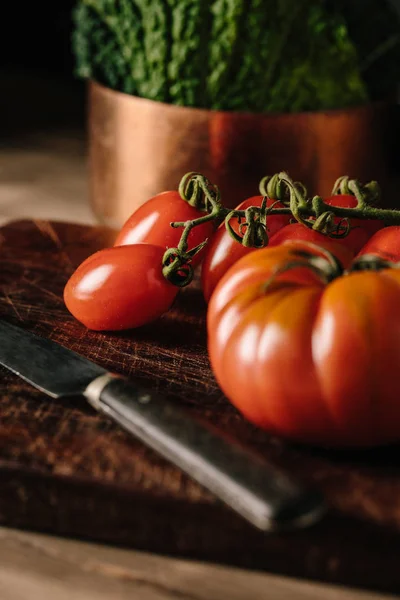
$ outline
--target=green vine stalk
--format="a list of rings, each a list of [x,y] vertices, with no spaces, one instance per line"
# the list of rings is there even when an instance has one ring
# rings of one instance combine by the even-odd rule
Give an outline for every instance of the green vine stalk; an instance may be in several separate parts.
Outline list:
[[[192,229],[206,222],[214,221],[216,226],[223,222],[229,234],[238,242],[248,247],[261,248],[268,245],[267,218],[273,215],[289,215],[298,222],[329,237],[336,239],[346,237],[351,230],[350,219],[381,219],[387,224],[400,224],[400,211],[379,208],[380,190],[378,183],[373,181],[363,186],[359,181],[345,176],[338,179],[333,187],[332,195],[343,194],[353,194],[358,202],[353,209],[326,204],[321,196],[307,197],[306,187],[298,182],[294,182],[285,171],[262,179],[260,183],[260,193],[264,196],[261,206],[252,206],[242,210],[227,208],[222,204],[220,190],[201,174],[192,172],[186,174],[182,179],[179,186],[179,192],[182,198],[192,206],[203,211],[204,215],[191,221],[170,223],[172,227],[183,229],[177,248],[169,248],[165,253],[163,259],[163,274],[170,281],[180,287],[188,285],[193,277],[192,258],[207,244],[207,240],[194,248],[188,249],[188,236]],[[239,234],[234,230],[231,224],[232,219],[237,219],[239,226]],[[269,198],[276,200],[271,206],[266,206]]]

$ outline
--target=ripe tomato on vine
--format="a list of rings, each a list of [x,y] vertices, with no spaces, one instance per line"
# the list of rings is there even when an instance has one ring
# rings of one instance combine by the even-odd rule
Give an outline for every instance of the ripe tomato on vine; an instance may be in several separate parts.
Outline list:
[[[175,228],[171,226],[172,222],[180,221],[185,222],[194,220],[204,216],[203,212],[182,199],[178,191],[167,191],[159,194],[147,201],[137,209],[125,223],[117,237],[114,245],[119,246],[144,243],[171,248],[178,246],[182,232],[182,228]],[[201,224],[190,231],[187,241],[189,248],[193,248],[212,237],[215,229],[213,220]],[[195,267],[202,260],[205,248],[193,257],[192,262]]]
[[[201,278],[204,297],[208,302],[214,289],[218,282],[228,269],[243,256],[255,250],[255,246],[245,246],[234,239],[226,227],[224,222],[219,227],[207,246],[202,266],[202,274]],[[272,236],[290,222],[290,215],[267,215],[266,222],[266,230],[268,237]],[[235,210],[242,211],[252,206],[261,207],[264,197],[262,196],[255,196],[247,199],[238,205]],[[284,208],[284,205],[280,202],[270,198],[266,198],[266,207]],[[230,224],[235,233],[239,236],[241,233],[239,220],[236,218],[231,218]]]

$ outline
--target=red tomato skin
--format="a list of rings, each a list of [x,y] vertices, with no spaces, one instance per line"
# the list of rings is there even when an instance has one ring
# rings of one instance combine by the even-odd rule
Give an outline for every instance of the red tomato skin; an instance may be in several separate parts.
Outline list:
[[[376,232],[367,242],[361,250],[358,255],[359,256],[366,254],[373,254],[379,256],[384,259],[394,262],[400,261],[400,226],[388,226]]]
[[[239,243],[231,237],[226,229],[225,225],[223,222],[219,227],[210,241],[207,247],[202,267],[202,288],[205,300],[208,302],[214,289],[218,282],[228,269],[238,260],[242,257],[254,251],[255,248],[246,247]],[[267,230],[268,236],[272,236],[283,227],[289,223],[290,219],[290,215],[276,215],[267,217]],[[236,207],[237,210],[243,210],[251,206],[260,207],[264,196],[255,196],[247,199]],[[276,208],[283,208],[282,204],[272,199],[267,199],[267,206],[274,204]],[[239,231],[239,225],[236,219],[231,221],[231,225],[237,234]]]
[[[270,238],[268,247],[274,247],[288,242],[299,241],[304,241],[312,243],[333,252],[340,261],[345,268],[349,265],[355,254],[354,250],[346,245],[341,244],[342,239],[334,239],[319,232],[311,229],[300,223],[292,223],[283,228]]]
[[[76,270],[67,283],[64,290],[64,303],[73,316],[88,328],[94,330],[123,330],[141,326],[156,319],[168,310],[179,290],[162,276],[162,257],[165,249],[154,245],[138,244],[104,249],[88,257]]]
[[[345,208],[353,208],[357,207],[357,200],[354,195],[348,194],[338,194],[325,198],[324,201],[327,205],[334,206]],[[374,233],[383,227],[383,223],[378,219],[353,219],[353,223],[355,223],[361,226],[369,232]]]
[[[210,301],[207,318],[209,357],[217,381],[226,395],[244,416],[254,424],[271,432],[300,442],[329,447],[369,447],[400,441],[400,382],[397,376],[400,365],[400,271],[394,270],[355,272],[336,279],[328,285],[323,284],[306,268],[287,271],[266,287],[271,274],[294,258],[293,251],[306,249],[300,242],[289,242],[283,245],[260,250],[239,260],[220,281]]]
[[[350,223],[352,228],[349,234],[344,238],[342,238],[341,243],[343,243],[357,254],[371,236],[377,231],[383,227],[383,221],[371,219],[366,220],[353,218]],[[357,205],[357,200],[352,194],[344,194],[340,195],[335,195],[324,199],[324,202],[329,205],[345,208],[355,208]],[[340,218],[336,218],[334,222],[338,223],[340,222]]]
[[[170,227],[171,222],[194,220],[205,215],[205,213],[193,207],[181,198],[177,191],[168,191],[159,194],[149,200],[137,209],[125,223],[117,237],[114,246],[120,246],[143,243],[164,247],[164,249],[177,247],[183,231],[182,227],[176,228]],[[205,240],[211,238],[215,230],[214,223],[210,221],[193,228],[188,237],[188,249],[190,250]],[[204,249],[193,258],[192,263],[195,267],[200,263],[204,255]]]

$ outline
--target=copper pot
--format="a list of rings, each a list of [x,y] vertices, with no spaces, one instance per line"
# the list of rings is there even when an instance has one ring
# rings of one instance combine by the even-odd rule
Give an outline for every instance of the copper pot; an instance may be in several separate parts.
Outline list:
[[[91,202],[98,219],[113,227],[119,227],[136,208],[159,192],[177,188],[181,177],[188,171],[200,171],[220,187],[225,206],[234,206],[245,198],[258,193],[258,183],[263,176],[285,170],[295,179],[304,182],[311,194],[328,195],[337,177],[346,174],[366,182],[372,179],[384,181],[383,134],[387,111],[384,104],[369,105],[345,110],[291,114],[253,114],[194,109],[160,103],[114,91],[92,82],[89,88],[89,145]]]

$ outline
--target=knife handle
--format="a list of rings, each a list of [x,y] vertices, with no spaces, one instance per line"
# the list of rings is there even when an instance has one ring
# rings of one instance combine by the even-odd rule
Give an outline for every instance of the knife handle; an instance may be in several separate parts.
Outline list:
[[[202,485],[256,527],[264,531],[296,528],[309,525],[318,520],[325,512],[323,500],[319,494],[306,488],[239,444],[226,439],[212,427],[201,424],[165,398],[139,387],[132,381],[107,374],[96,379],[88,386],[85,395],[93,407],[107,415],[124,428]]]

